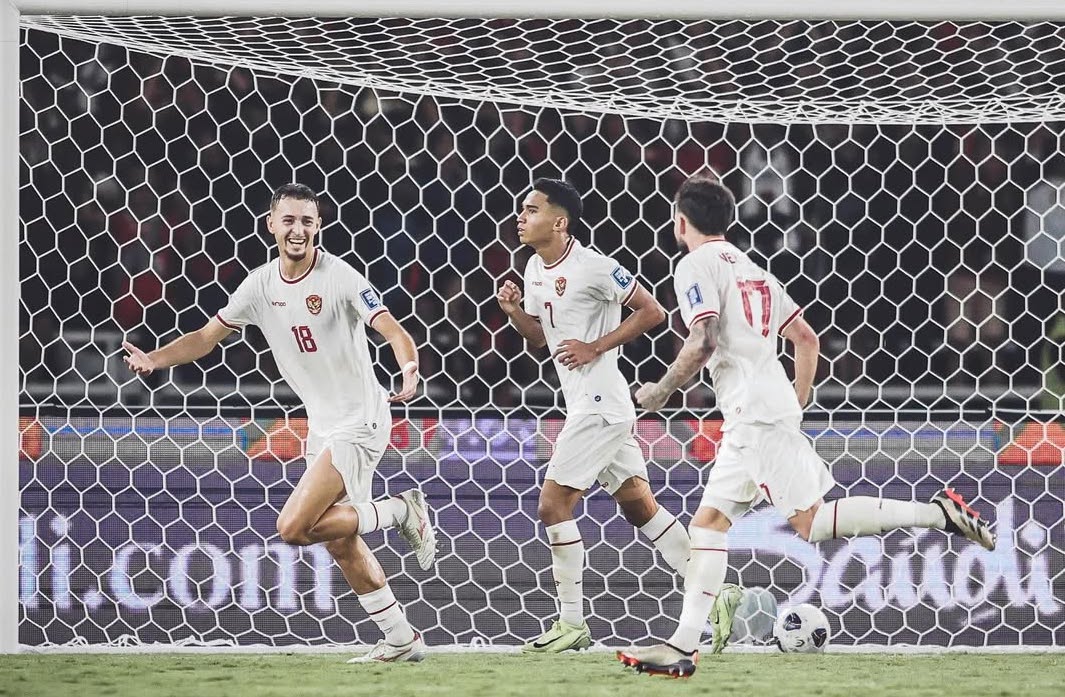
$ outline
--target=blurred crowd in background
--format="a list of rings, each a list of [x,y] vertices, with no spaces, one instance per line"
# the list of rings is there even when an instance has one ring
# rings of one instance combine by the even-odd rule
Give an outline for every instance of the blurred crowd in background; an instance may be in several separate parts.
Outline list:
[[[358,89],[304,79],[265,77],[241,68],[211,68],[33,31],[22,51],[21,158],[22,277],[20,362],[24,405],[189,408],[295,405],[256,330],[194,364],[140,381],[123,371],[118,343],[126,336],[146,350],[203,326],[249,271],[277,256],[263,218],[274,187],[297,180],[323,193],[325,226],[319,243],[367,274],[399,321],[416,339],[427,384],[419,406],[513,409],[560,406],[561,397],[547,351],[529,353],[493,298],[499,282],[519,279],[530,252],[516,240],[517,203],[537,176],[566,177],[584,193],[585,215],[574,234],[632,270],[669,311],[676,308],[670,273],[679,255],[672,237],[671,200],[680,181],[709,166],[737,196],[740,216],[729,237],[779,278],[821,336],[822,350],[816,404],[821,409],[1007,407],[1060,410],[1065,387],[1060,349],[1065,333],[1065,140],[1065,122],[936,126],[723,124],[562,113],[556,110]],[[659,378],[685,335],[676,312],[665,325],[623,349],[622,368],[634,383]],[[670,403],[701,412],[713,409],[712,392],[697,387]],[[381,354],[381,379],[389,382],[395,367],[386,349]]]

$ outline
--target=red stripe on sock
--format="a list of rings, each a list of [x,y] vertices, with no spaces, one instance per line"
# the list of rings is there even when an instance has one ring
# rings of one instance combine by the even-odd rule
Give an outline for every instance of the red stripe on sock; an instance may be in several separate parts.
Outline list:
[[[838,500],[834,502],[833,524],[832,533],[832,538],[837,538],[837,528],[838,508],[839,502]]]
[[[708,548],[692,547],[690,551],[706,551],[723,552],[727,553],[729,549],[715,548]]]
[[[375,514],[375,521],[374,530],[380,529],[380,518],[378,509],[376,508],[376,504],[371,500],[371,505]]]
[[[393,603],[382,609],[367,613],[370,615],[374,615],[379,614],[390,609],[399,603],[396,599]]]
[[[663,537],[666,533],[670,529],[678,522],[675,518],[660,535],[651,540],[652,544],[656,542]]]
[[[551,543],[550,546],[554,547],[555,546],[566,546],[582,542],[582,538],[578,538],[572,541],[555,543]]]
[[[703,594],[713,598],[717,598],[717,594],[710,592],[706,591],[703,591]]]

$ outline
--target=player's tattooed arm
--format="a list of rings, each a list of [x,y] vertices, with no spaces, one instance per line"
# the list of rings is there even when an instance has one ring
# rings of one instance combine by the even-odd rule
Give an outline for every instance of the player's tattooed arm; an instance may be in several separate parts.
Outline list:
[[[720,327],[718,317],[711,316],[697,322],[692,328],[679,354],[660,381],[643,385],[636,393],[635,397],[640,406],[649,411],[656,411],[664,406],[671,394],[697,374],[707,363],[717,346]]]

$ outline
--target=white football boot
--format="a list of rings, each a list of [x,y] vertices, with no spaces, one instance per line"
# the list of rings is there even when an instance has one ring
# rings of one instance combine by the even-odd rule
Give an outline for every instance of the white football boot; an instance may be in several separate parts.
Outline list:
[[[427,648],[419,633],[415,633],[414,639],[407,644],[400,646],[394,646],[383,640],[379,641],[368,653],[350,659],[346,662],[350,664],[381,662],[420,662],[427,656]]]
[[[421,570],[429,570],[434,564],[436,553],[436,534],[430,519],[429,510],[424,495],[419,489],[413,489],[400,493],[398,497],[406,502],[408,515],[399,528],[401,534],[411,546],[416,555]]]

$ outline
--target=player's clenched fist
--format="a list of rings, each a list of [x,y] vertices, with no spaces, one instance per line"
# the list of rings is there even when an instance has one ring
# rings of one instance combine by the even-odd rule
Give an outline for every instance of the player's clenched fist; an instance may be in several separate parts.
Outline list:
[[[497,293],[497,300],[504,311],[509,314],[517,310],[520,306],[522,299],[522,290],[513,282],[507,279],[500,287]]]
[[[634,395],[637,403],[643,408],[650,412],[655,412],[662,408],[668,400],[669,394],[664,391],[658,383],[646,383],[639,388]]]

